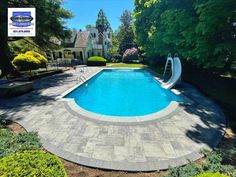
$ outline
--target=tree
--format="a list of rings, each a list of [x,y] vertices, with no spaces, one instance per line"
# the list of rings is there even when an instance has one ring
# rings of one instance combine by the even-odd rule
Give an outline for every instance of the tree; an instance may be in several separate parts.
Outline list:
[[[102,50],[103,54],[102,54],[104,57],[104,52],[103,39],[103,35],[104,31],[108,31],[108,30],[112,31],[111,30],[110,24],[103,10],[101,9],[98,14],[98,17],[96,23],[96,28],[98,29],[99,33],[99,44],[102,44],[103,49]]]
[[[94,27],[93,25],[86,25],[85,29],[86,27],[86,30],[88,30]]]
[[[199,17],[199,21],[196,27],[196,32],[198,36],[203,36],[200,38],[198,38],[196,47],[192,54],[198,55],[198,58],[201,63],[207,64],[206,67],[210,66],[223,67],[225,71],[230,69],[231,65],[236,58],[236,39],[234,35],[236,34],[236,28],[233,27],[233,24],[236,20],[236,0],[226,0],[228,1],[220,0],[209,0],[207,1],[202,1],[201,3],[197,3],[195,7],[196,8],[196,12]]]
[[[111,27],[109,22],[103,10],[101,8],[98,14],[98,17],[96,23],[96,28],[101,32],[108,31],[106,30],[111,30]]]
[[[113,32],[112,37],[112,45],[108,50],[108,58],[110,59],[115,55],[119,54],[119,45],[118,36],[117,38],[118,31],[114,31],[116,32]]]
[[[0,15],[0,24],[1,22],[0,29],[0,49],[0,68],[2,72],[0,77],[3,76],[5,76],[10,73],[16,75],[18,75],[18,73],[15,68],[10,61],[9,49],[7,43],[7,13],[8,1],[6,0],[2,0],[0,3],[0,10],[1,8]]]
[[[127,49],[134,47],[135,43],[134,41],[134,37],[133,22],[132,13],[127,10],[125,10],[121,16],[120,18],[121,24],[120,28],[119,26],[117,37],[119,41],[119,51],[122,55]]]
[[[37,11],[36,32],[36,37],[32,39],[34,43],[40,46],[44,46],[47,48],[53,48],[57,46],[52,42],[50,42],[51,37],[55,37],[60,40],[65,38],[70,35],[70,31],[64,26],[64,20],[72,17],[71,13],[61,7],[62,3],[62,0],[43,0],[39,1],[31,0],[4,0],[0,2],[1,8],[0,16],[2,24],[1,25],[1,34],[0,32],[1,47],[4,51],[1,56],[0,67],[3,71],[2,76],[6,75],[10,73],[12,74],[15,70],[14,66],[11,64],[10,60],[12,59],[9,54],[9,49],[6,41],[15,41],[23,38],[7,38],[7,33],[6,29],[7,23],[7,7],[35,7]]]
[[[229,68],[232,62],[236,57],[235,53],[236,51],[236,44],[235,39],[236,30],[232,25],[236,18],[235,8],[236,4],[236,0],[230,0],[226,1],[222,0],[178,0],[180,1],[172,0],[135,0],[135,11],[134,9],[136,40],[137,42],[150,58],[154,57],[167,55],[170,52],[174,53],[176,52],[180,54],[182,58],[193,61],[194,64],[203,67],[220,67]]]

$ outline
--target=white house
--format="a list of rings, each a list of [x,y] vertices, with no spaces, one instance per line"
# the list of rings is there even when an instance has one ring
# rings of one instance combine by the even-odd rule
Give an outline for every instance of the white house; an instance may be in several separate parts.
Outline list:
[[[54,59],[64,59],[68,58],[72,59],[75,58],[81,61],[81,63],[85,64],[87,63],[87,59],[92,56],[102,56],[105,58],[109,57],[108,56],[108,49],[111,47],[112,43],[112,32],[108,30],[102,33],[100,32],[95,27],[85,31],[73,31],[72,34],[72,38],[64,42],[63,46],[65,46],[63,49],[52,52],[50,57]]]

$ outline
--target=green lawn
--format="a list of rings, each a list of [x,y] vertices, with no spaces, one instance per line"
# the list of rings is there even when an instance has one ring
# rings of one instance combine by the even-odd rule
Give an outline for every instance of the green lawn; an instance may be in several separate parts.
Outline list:
[[[126,63],[107,63],[107,67],[109,68],[118,67],[122,67],[137,68],[141,68],[148,67],[148,66],[143,64],[137,63],[130,63],[132,64]]]

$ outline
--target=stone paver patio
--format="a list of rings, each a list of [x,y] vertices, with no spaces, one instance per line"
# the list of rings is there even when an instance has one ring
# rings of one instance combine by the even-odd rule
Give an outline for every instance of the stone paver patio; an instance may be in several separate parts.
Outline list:
[[[154,171],[182,165],[198,159],[202,157],[201,149],[211,149],[218,144],[224,132],[225,124],[225,118],[220,108],[210,100],[204,96],[189,84],[183,83],[179,89],[182,93],[192,100],[194,103],[190,105],[186,104],[181,105],[171,114],[163,119],[131,124],[127,123],[118,124],[110,122],[95,121],[81,117],[70,112],[66,107],[66,102],[56,99],[63,93],[77,84],[78,80],[78,72],[71,70],[64,73],[35,81],[35,91],[18,97],[7,100],[0,100],[0,113],[1,117],[13,120],[25,127],[29,131],[34,131],[38,132],[44,147],[49,151],[67,160],[88,166],[106,169],[134,171]],[[101,69],[94,67],[87,70],[84,76],[89,77]]]

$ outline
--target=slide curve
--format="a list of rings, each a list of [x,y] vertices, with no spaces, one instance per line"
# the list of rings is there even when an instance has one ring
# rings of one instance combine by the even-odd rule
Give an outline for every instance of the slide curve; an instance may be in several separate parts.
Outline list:
[[[162,86],[163,88],[170,89],[181,82],[182,68],[181,62],[179,58],[180,57],[175,57],[172,61],[173,65],[172,63],[172,73],[171,78],[167,81],[169,82],[164,83]]]

